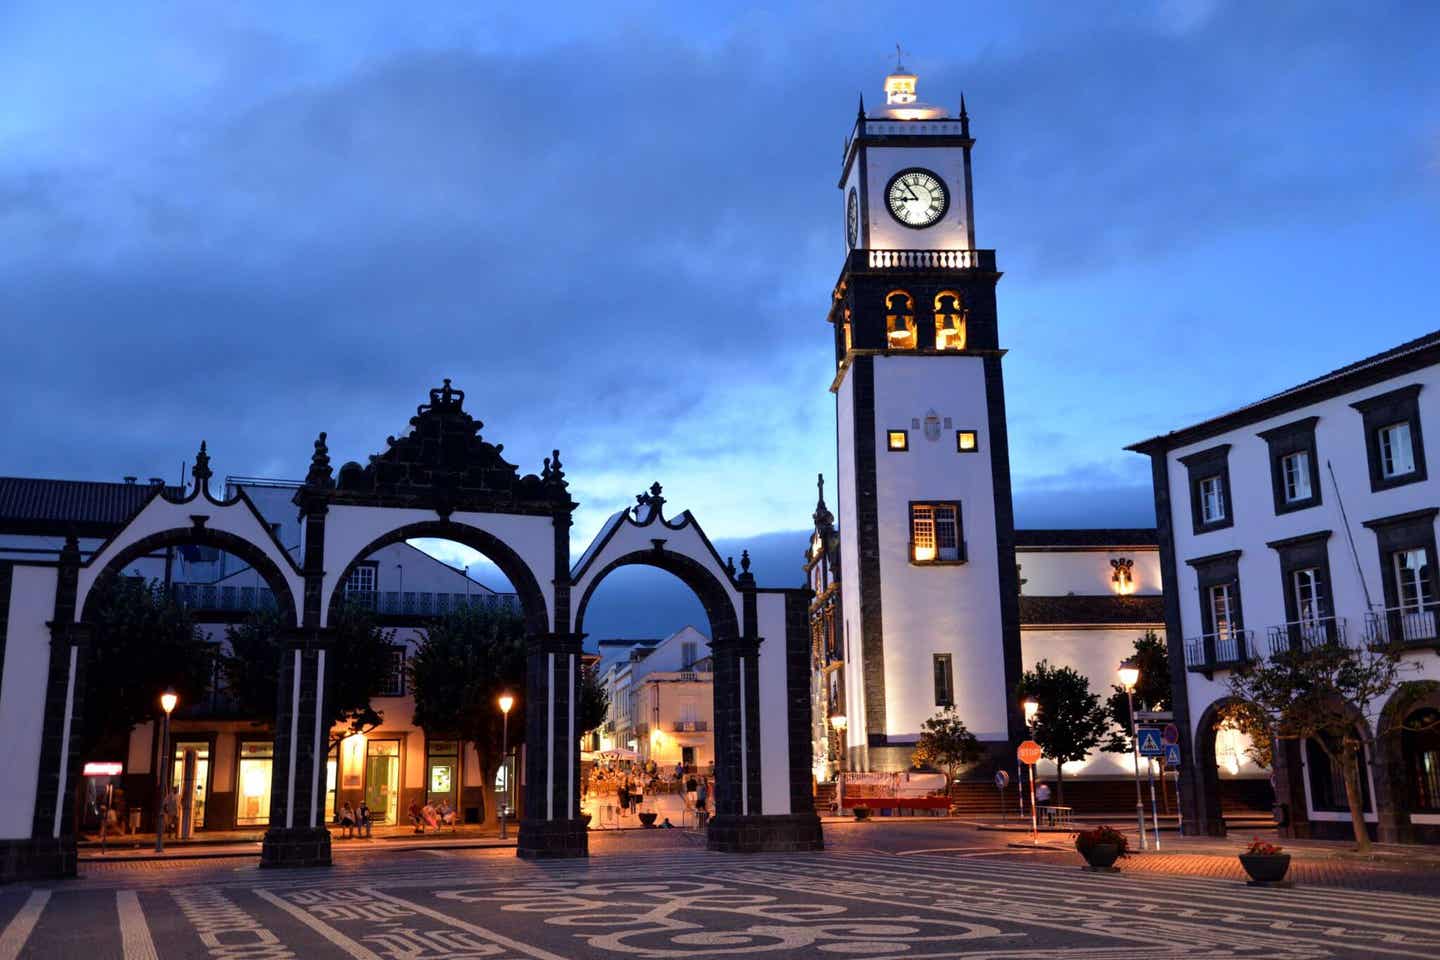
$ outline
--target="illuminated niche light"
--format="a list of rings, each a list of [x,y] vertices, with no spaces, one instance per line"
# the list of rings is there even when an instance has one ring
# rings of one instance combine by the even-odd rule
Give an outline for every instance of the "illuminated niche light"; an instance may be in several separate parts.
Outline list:
[[[959,294],[952,290],[944,290],[934,297],[935,344],[938,351],[957,351],[964,350],[966,346],[966,317]]]
[[[913,297],[905,290],[893,290],[885,296],[887,335],[887,345],[894,349],[914,349],[917,344],[917,338]]]
[[[1117,558],[1110,561],[1112,568],[1112,574],[1111,581],[1114,592],[1120,595],[1128,595],[1133,593],[1136,586],[1133,573],[1133,560],[1128,558]]]

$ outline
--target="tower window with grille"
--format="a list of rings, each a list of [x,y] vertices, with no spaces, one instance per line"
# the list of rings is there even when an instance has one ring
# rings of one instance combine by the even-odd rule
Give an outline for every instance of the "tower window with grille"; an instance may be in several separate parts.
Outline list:
[[[910,503],[911,561],[916,564],[957,563],[965,560],[960,503],[951,501],[914,502]]]

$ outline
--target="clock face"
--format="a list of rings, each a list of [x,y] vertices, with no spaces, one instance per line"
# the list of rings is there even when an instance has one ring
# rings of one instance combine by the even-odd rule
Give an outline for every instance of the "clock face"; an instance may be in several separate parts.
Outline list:
[[[899,171],[890,181],[886,190],[887,205],[893,217],[903,225],[917,229],[931,226],[942,218],[948,208],[949,198],[943,182],[932,172],[917,167]]]
[[[852,187],[847,200],[846,227],[846,233],[848,246],[853,249],[858,243],[859,218],[858,211],[858,198],[856,189]]]

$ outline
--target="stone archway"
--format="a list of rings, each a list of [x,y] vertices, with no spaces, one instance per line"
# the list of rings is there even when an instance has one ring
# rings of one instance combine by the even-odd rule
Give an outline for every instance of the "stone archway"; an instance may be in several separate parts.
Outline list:
[[[1198,808],[1196,812],[1199,832],[1211,836],[1226,836],[1225,803],[1227,795],[1226,783],[1236,784],[1242,781],[1223,781],[1219,774],[1220,756],[1218,746],[1219,732],[1217,728],[1221,711],[1230,705],[1240,702],[1236,697],[1224,696],[1210,703],[1200,717],[1194,735],[1194,768],[1190,775],[1198,781]],[[1285,762],[1278,756],[1275,764],[1281,765]],[[1303,794],[1300,814],[1304,813]]]
[[[1410,759],[1406,752],[1407,731],[1402,727],[1407,719],[1422,710],[1440,710],[1440,683],[1431,679],[1401,682],[1382,709],[1376,727],[1375,807],[1378,815],[1378,839],[1382,842],[1433,842],[1440,838],[1440,824],[1413,822],[1415,787],[1410,778]]]

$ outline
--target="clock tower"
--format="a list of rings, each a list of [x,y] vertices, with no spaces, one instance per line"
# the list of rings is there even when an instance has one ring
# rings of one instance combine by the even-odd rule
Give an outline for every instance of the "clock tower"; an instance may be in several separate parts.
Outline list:
[[[970,121],[962,98],[958,116],[917,100],[917,77],[900,66],[885,80],[885,106],[866,114],[863,102],[846,145],[839,182],[844,210],[846,254],[829,315],[835,342],[839,513],[841,536],[845,734],[850,770],[905,769],[925,719],[952,705],[966,725],[998,759],[1011,760],[1013,744],[1023,737],[1023,720],[1011,694],[1021,672],[1018,593],[1002,368],[995,291],[999,278],[994,251],[976,248],[973,204]]]

